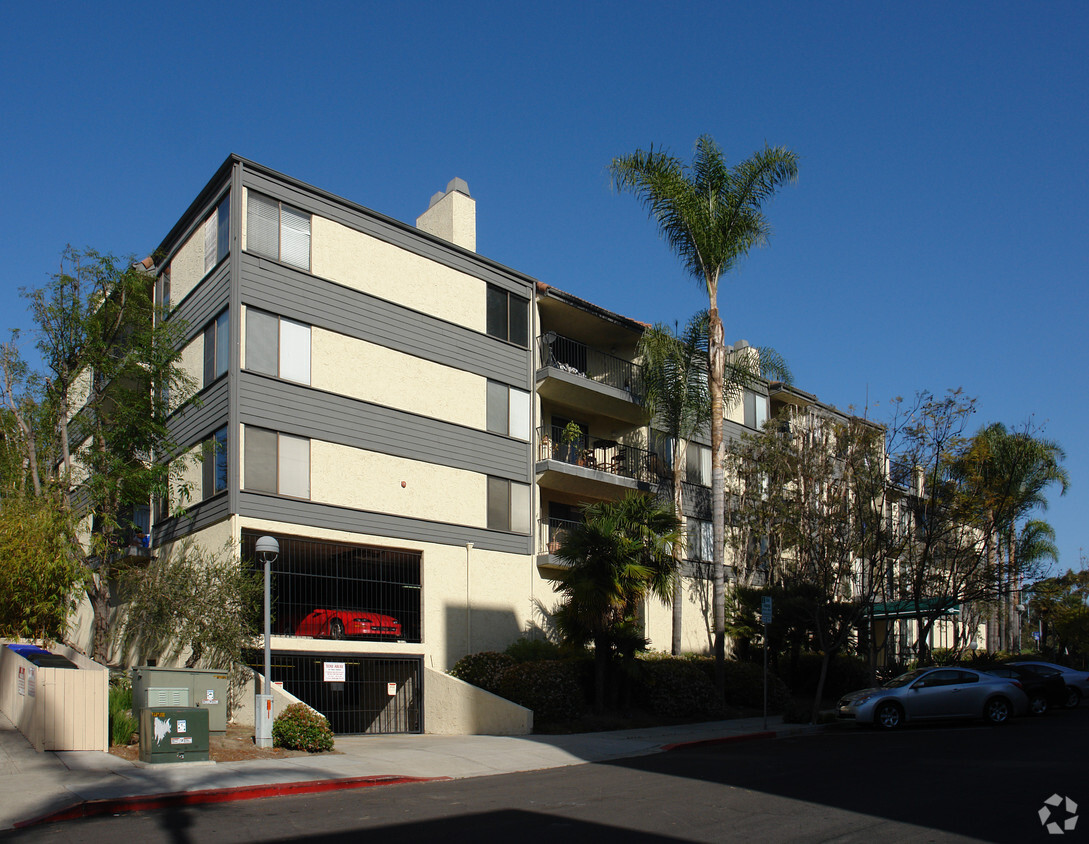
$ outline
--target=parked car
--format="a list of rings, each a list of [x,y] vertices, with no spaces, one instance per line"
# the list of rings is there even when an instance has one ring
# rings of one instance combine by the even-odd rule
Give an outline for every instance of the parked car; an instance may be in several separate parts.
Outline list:
[[[1010,665],[1027,666],[1042,673],[1045,669],[1048,673],[1058,672],[1062,677],[1067,687],[1067,694],[1063,705],[1067,708],[1076,708],[1084,697],[1089,696],[1089,672],[1077,670],[1056,664],[1037,660],[1019,660],[1010,661]]]
[[[377,637],[398,639],[402,638],[402,627],[399,621],[391,616],[372,612],[352,610],[339,610],[316,608],[292,626],[294,635],[336,639],[371,637]]]
[[[994,725],[1004,724],[1015,715],[1023,715],[1028,709],[1028,699],[1019,682],[975,670],[964,668],[938,667],[920,669],[903,674],[879,687],[860,690],[844,695],[838,703],[837,714],[839,718],[891,730],[907,722],[951,718],[982,718]]]
[[[1029,713],[1033,715],[1044,715],[1050,707],[1065,707],[1067,696],[1067,688],[1060,674],[1046,669],[1039,670],[1027,665],[976,665],[977,669],[991,674],[1020,682],[1029,700]]]

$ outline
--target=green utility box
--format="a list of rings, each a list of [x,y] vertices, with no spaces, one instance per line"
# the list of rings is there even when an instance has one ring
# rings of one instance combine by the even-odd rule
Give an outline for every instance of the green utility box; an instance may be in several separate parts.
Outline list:
[[[140,711],[140,760],[149,763],[168,763],[209,761],[209,748],[208,709],[189,707],[163,707],[159,708],[145,708]]]
[[[214,734],[222,734],[226,732],[227,718],[228,676],[227,670],[181,669],[140,666],[132,669],[133,708],[136,713],[146,708],[189,707],[199,707],[208,711],[209,730]]]

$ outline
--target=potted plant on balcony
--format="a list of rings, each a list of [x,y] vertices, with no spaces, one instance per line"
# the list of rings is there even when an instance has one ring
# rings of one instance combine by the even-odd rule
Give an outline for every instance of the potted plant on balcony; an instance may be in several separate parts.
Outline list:
[[[580,445],[584,437],[581,427],[575,421],[569,421],[563,429],[560,438],[560,447],[559,456],[562,461],[575,464],[581,456]]]

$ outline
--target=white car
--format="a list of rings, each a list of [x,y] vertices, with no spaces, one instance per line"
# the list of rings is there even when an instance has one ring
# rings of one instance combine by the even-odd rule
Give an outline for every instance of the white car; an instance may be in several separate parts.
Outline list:
[[[1046,669],[1061,674],[1067,686],[1067,696],[1064,704],[1066,708],[1074,708],[1078,706],[1082,698],[1089,697],[1089,672],[1078,670],[1052,663],[1033,660],[1019,660],[1009,663],[1013,665],[1022,665],[1034,668],[1039,673],[1046,673]]]

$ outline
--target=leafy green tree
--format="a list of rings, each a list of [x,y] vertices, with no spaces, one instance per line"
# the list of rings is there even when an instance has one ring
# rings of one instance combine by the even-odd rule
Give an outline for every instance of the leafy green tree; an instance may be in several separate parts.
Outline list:
[[[0,637],[52,640],[62,640],[68,630],[70,614],[74,608],[76,591],[85,574],[73,551],[74,542],[66,515],[49,498],[7,497],[0,500]]]
[[[175,451],[167,416],[192,395],[194,383],[179,364],[184,325],[160,319],[153,298],[153,281],[143,264],[133,264],[93,251],[68,248],[63,255],[60,271],[42,288],[22,291],[30,303],[44,373],[30,376],[9,345],[3,353],[6,409],[16,420],[30,488],[36,496],[53,498],[69,515],[72,535],[77,537],[71,552],[84,569],[84,584],[93,614],[93,657],[106,660],[113,585],[124,568],[124,551],[134,532],[134,507],[147,507],[153,498],[168,496],[171,477],[179,478],[185,461],[155,459]],[[28,389],[21,394],[7,386],[21,379]]]
[[[638,646],[635,630],[640,603],[651,594],[666,602],[671,599],[674,579],[671,545],[680,541],[679,521],[671,511],[646,495],[633,495],[619,501],[593,503],[584,507],[582,520],[566,532],[555,556],[567,566],[559,576],[555,588],[562,597],[561,605],[554,615],[563,641],[578,645],[593,644],[595,657],[595,708],[599,712],[605,708],[607,678],[614,653],[631,652]]]
[[[1080,570],[1068,569],[1066,573],[1039,581],[1032,588],[1028,606],[1032,618],[1038,619],[1041,635],[1040,648],[1065,661],[1083,665],[1089,656],[1089,560],[1082,554]]]
[[[805,628],[822,659],[811,715],[816,718],[831,660],[849,645],[870,613],[892,551],[884,517],[887,491],[883,428],[860,418],[794,414],[781,417],[759,434],[744,437],[731,456],[740,491],[733,499],[730,535],[743,576],[749,583],[758,578],[789,600],[790,615],[805,619]]]
[[[609,169],[616,189],[631,192],[645,205],[664,239],[706,291],[708,298],[709,345],[708,352],[708,380],[711,399],[712,491],[712,519],[714,543],[713,589],[713,613],[716,683],[720,696],[725,690],[725,560],[724,556],[725,466],[726,457],[723,427],[726,393],[727,350],[718,304],[718,286],[722,274],[731,270],[752,247],[766,242],[771,230],[762,210],[783,183],[797,178],[797,156],[783,147],[767,147],[730,169],[720,149],[708,135],[698,138],[692,166],[655,147],[613,159]]]

